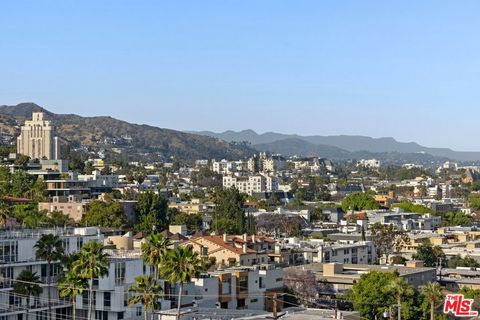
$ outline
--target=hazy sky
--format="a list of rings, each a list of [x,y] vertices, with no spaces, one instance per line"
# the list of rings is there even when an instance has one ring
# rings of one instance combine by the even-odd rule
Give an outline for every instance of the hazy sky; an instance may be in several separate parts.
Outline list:
[[[428,146],[442,146],[462,150],[480,150],[477,128],[480,118],[480,1],[400,0],[396,1],[278,0],[106,1],[22,1],[2,1],[0,8],[0,104],[14,104],[26,101],[35,102],[54,112],[87,115],[109,115],[129,121],[183,130],[235,130],[251,128],[260,132],[270,131],[305,134],[357,134],[377,137],[392,136],[401,141],[415,141]]]

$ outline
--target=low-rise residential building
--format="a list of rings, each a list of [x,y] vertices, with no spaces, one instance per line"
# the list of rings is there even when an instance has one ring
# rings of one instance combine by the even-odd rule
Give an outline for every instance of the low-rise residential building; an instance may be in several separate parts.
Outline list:
[[[181,245],[192,246],[193,250],[202,256],[214,260],[217,265],[230,266],[252,266],[258,264],[264,264],[269,262],[268,253],[274,250],[275,240],[264,236],[258,235],[247,236],[245,233],[243,236],[229,236],[225,234],[222,236],[210,235],[194,237]]]
[[[75,195],[70,195],[68,196],[55,196],[51,198],[49,202],[39,202],[38,207],[39,211],[45,210],[48,213],[56,212],[60,212],[68,216],[76,222],[79,222],[86,213],[87,203],[83,201],[82,197]]]

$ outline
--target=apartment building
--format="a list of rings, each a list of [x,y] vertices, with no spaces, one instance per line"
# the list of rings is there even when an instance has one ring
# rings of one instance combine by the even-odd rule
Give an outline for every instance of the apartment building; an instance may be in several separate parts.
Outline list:
[[[322,287],[327,287],[329,293],[333,296],[347,293],[360,278],[364,274],[375,271],[378,272],[397,272],[399,276],[405,279],[407,283],[417,288],[427,283],[436,281],[436,269],[432,268],[424,267],[422,262],[418,261],[409,261],[406,266],[394,266],[355,264],[329,263],[315,263],[291,268],[299,268],[305,271],[309,271],[315,273],[316,279]]]
[[[313,257],[313,262],[324,263],[360,264],[371,264],[375,261],[376,253],[374,242],[368,241],[361,241],[354,243],[329,243],[323,244],[317,247],[318,252],[316,257]]]
[[[275,240],[261,235],[256,235],[248,236],[245,234],[242,236],[230,236],[225,234],[222,236],[213,235],[194,237],[181,245],[192,246],[193,250],[201,255],[210,259],[214,259],[217,265],[226,266],[252,266],[258,264],[264,264],[269,262],[268,253],[274,251]]]
[[[277,191],[278,189],[278,182],[275,177],[265,175],[257,174],[259,175],[239,176],[223,176],[223,188],[229,188],[234,187],[243,193],[246,193],[250,195],[257,193]]]
[[[29,319],[46,319],[48,315],[47,296],[50,291],[52,304],[52,311],[58,319],[70,316],[71,312],[71,303],[67,300],[59,297],[55,283],[60,270],[59,264],[55,263],[51,271],[52,286],[46,285],[47,273],[47,262],[37,258],[34,246],[43,234],[56,234],[61,238],[65,252],[70,253],[80,250],[83,244],[92,241],[103,241],[103,236],[99,233],[97,228],[77,228],[73,229],[46,229],[7,231],[0,231],[0,318],[6,320],[26,320],[27,308],[29,312]],[[29,307],[25,298],[13,292],[13,285],[17,277],[24,270],[35,272],[40,278],[43,291],[38,297],[31,297]]]
[[[73,219],[75,222],[79,222],[86,213],[86,208],[87,204],[83,201],[82,197],[74,195],[67,196],[53,196],[49,202],[39,202],[38,207],[39,211],[45,210],[49,213],[56,212],[61,212],[66,215]]]

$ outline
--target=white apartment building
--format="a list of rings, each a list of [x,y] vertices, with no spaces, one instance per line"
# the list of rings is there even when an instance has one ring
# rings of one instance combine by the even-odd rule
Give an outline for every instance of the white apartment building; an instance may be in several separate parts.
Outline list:
[[[212,171],[218,174],[226,175],[231,174],[235,172],[237,172],[237,163],[234,161],[228,161],[224,159],[220,161],[217,161],[213,160],[211,164],[212,168]]]
[[[285,159],[283,157],[275,155],[267,158],[262,159],[262,171],[265,172],[274,172],[279,170],[283,170],[287,167],[287,163]]]
[[[374,159],[361,159],[358,163],[358,164],[356,165],[361,166],[368,168],[378,168],[382,165],[381,164],[380,160]]]
[[[50,291],[52,304],[52,311],[57,319],[71,316],[71,305],[69,301],[63,298],[59,297],[55,282],[60,271],[59,263],[55,263],[51,271],[51,286],[47,287],[47,262],[36,258],[35,244],[43,234],[57,234],[61,239],[66,253],[72,253],[80,250],[83,244],[92,241],[103,241],[103,236],[98,232],[98,228],[76,228],[74,229],[52,229],[5,231],[0,232],[0,317],[4,320],[17,320],[47,319],[48,313],[48,291]],[[40,284],[43,290],[40,296],[31,298],[29,309],[29,318],[26,319],[27,299],[13,292],[13,285],[17,277],[24,270],[35,272],[44,284]]]
[[[105,250],[110,259],[109,272],[108,276],[94,280],[94,320],[126,320],[131,319],[140,320],[144,318],[144,307],[140,304],[129,306],[128,303],[129,294],[127,292],[131,285],[135,283],[135,278],[149,272],[149,268],[145,266],[141,257],[140,250]],[[86,318],[88,314],[88,292],[84,292],[83,296],[77,297],[77,316]],[[172,308],[169,300],[161,300],[161,308],[164,310]],[[188,297],[185,301],[188,303]]]
[[[318,247],[318,252],[317,257],[313,256],[313,262],[324,263],[334,263],[357,264],[371,264],[375,262],[376,252],[373,242],[369,241],[360,241],[360,242],[344,244],[340,243],[333,243],[335,244],[327,243],[323,244]]]
[[[242,176],[240,177],[232,175],[233,176],[227,176],[229,175],[223,177],[223,188],[229,188],[234,187],[243,193],[251,195],[255,193],[278,191],[278,182],[275,177],[267,176],[259,174],[258,175]]]
[[[240,310],[272,310],[272,300],[268,298],[272,296],[275,292],[280,293],[283,289],[283,269],[275,268],[274,265],[258,265],[251,267],[246,267],[228,268],[219,271],[209,272],[203,277],[194,280],[195,286],[195,303],[200,308],[212,308]]]

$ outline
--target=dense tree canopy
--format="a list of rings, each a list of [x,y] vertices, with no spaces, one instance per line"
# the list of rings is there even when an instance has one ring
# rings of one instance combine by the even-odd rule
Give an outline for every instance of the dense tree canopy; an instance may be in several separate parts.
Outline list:
[[[212,223],[212,230],[219,234],[223,233],[236,234],[240,234],[244,232],[245,228],[245,222],[244,211],[242,207],[245,200],[244,196],[235,188],[224,189],[217,186],[212,193],[212,197],[216,207]]]
[[[83,223],[92,226],[97,226],[111,228],[119,228],[127,224],[127,218],[124,210],[120,203],[112,201],[113,202],[107,202],[95,200],[88,204],[87,212],[82,222]]]
[[[377,201],[373,198],[373,196],[368,193],[353,193],[348,195],[342,200],[341,204],[343,211],[354,210],[372,210],[380,208],[380,206]]]
[[[151,232],[155,229],[156,230],[160,230],[168,226],[167,215],[168,201],[162,195],[156,194],[152,192],[145,192],[138,195],[138,201],[136,209],[138,222],[135,226],[136,231]]]
[[[440,264],[440,259],[442,260],[442,264],[446,263],[445,255],[440,246],[434,246],[428,243],[418,245],[416,253],[413,256],[414,259],[423,261],[426,267],[436,267],[439,262]]]

